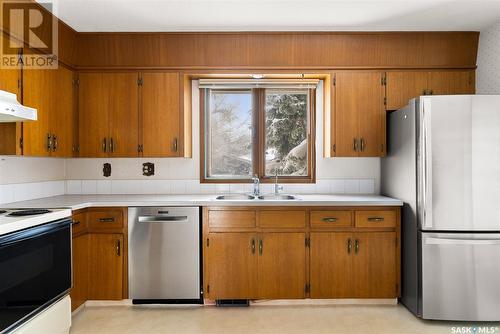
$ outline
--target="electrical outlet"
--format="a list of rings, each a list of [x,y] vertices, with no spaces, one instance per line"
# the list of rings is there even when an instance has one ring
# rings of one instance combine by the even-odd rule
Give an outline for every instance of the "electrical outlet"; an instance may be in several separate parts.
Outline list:
[[[111,175],[111,164],[109,163],[104,163],[103,166],[103,176],[106,177],[110,177]]]
[[[142,169],[144,177],[145,176],[150,176],[154,175],[154,163],[146,162],[148,163],[143,163],[143,169]]]

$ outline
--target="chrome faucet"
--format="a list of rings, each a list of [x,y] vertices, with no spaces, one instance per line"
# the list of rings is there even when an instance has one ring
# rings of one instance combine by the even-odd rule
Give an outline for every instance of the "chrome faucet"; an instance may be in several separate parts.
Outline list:
[[[258,197],[260,194],[260,181],[257,175],[255,175],[252,177],[253,185],[253,196]]]
[[[274,191],[274,195],[276,196],[283,190],[283,186],[278,184],[278,171],[276,168],[275,173],[275,178]]]

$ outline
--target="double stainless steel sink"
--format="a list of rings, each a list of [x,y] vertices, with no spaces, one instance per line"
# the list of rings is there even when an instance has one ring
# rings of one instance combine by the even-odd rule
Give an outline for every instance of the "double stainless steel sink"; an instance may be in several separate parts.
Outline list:
[[[298,199],[295,195],[285,194],[277,194],[271,193],[269,194],[264,194],[256,196],[252,194],[234,194],[218,195],[215,200],[298,200]]]

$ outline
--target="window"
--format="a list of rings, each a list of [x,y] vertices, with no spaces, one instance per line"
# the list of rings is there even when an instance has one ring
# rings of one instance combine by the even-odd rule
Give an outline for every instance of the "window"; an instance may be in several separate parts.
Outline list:
[[[271,86],[263,88],[232,88],[228,85],[212,85],[206,89],[200,83],[201,119],[201,182],[250,182],[253,175],[257,175],[263,182],[274,182],[275,175],[279,176],[280,182],[314,182],[314,125],[314,102],[315,88]]]

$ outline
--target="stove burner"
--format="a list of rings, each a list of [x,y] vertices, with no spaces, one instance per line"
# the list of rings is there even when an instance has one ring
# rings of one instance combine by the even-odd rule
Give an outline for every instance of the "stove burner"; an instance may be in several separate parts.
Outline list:
[[[10,216],[27,216],[43,214],[52,212],[51,211],[46,209],[30,209],[28,210],[21,210],[12,212],[7,215]]]
[[[4,210],[0,210],[0,214],[6,213],[8,211]]]

